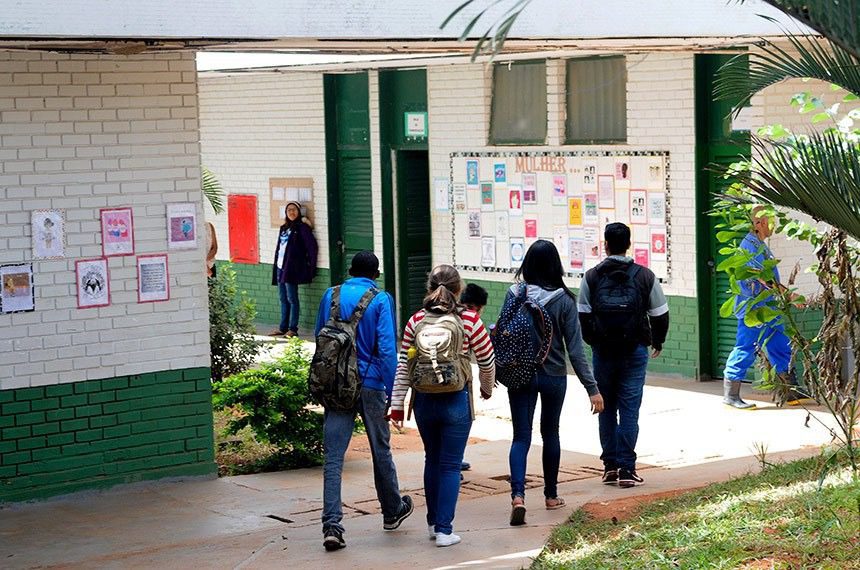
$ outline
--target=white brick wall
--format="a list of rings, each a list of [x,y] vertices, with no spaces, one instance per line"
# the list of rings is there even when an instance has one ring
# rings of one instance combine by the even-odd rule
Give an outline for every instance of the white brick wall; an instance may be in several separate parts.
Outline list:
[[[134,256],[109,258],[112,306],[77,310],[74,260],[101,257],[99,207],[132,206],[134,214],[136,254],[166,252],[166,202],[200,202],[196,80],[194,54],[145,56],[106,56],[0,52],[0,264],[32,261],[30,210],[61,207],[66,213],[67,259],[34,262],[36,312],[0,314],[0,390],[179,368],[209,365],[207,290],[203,270],[203,249],[169,253],[171,301],[138,305],[136,263]]]
[[[311,177],[314,181],[314,232],[320,247],[319,266],[328,267],[327,209],[323,86],[322,73],[290,72],[275,74],[243,74],[231,76],[204,76],[199,80],[201,151],[202,163],[217,176],[227,194],[254,194],[258,196],[260,255],[261,263],[271,263],[278,231],[270,222],[269,177]],[[219,243],[218,259],[229,260],[229,241],[226,212],[217,217],[207,205],[206,216],[215,225]]]

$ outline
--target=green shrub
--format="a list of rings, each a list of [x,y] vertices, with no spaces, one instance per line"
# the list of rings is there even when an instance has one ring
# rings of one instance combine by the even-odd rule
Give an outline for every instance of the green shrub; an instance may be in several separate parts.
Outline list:
[[[254,339],[255,330],[253,322],[256,316],[256,310],[253,301],[249,299],[244,291],[239,292],[236,282],[236,273],[228,263],[218,267],[217,276],[208,280],[209,292],[211,369],[213,382],[219,382],[225,377],[248,369],[254,362],[261,344]]]
[[[311,356],[304,350],[301,340],[293,339],[287,342],[285,355],[272,363],[228,377],[213,386],[213,403],[216,410],[227,410],[231,413],[225,432],[234,435],[247,427],[252,430],[257,441],[276,446],[279,450],[268,464],[267,469],[278,468],[292,468],[321,464],[323,455],[323,416],[307,407],[310,401],[307,380]]]

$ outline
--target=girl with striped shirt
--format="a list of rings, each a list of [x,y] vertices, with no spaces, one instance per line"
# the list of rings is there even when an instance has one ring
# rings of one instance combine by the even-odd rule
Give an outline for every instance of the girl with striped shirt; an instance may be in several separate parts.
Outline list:
[[[425,448],[424,486],[428,512],[427,517],[429,538],[435,540],[437,546],[450,546],[460,542],[461,538],[453,533],[453,522],[460,484],[460,469],[473,418],[470,389],[472,383],[467,383],[464,389],[456,392],[434,393],[416,392],[414,402],[415,419]],[[458,302],[463,283],[456,269],[449,265],[440,265],[430,273],[423,308],[412,316],[405,327],[391,404],[391,419],[402,427],[404,415],[404,402],[411,383],[407,370],[409,351],[413,347],[416,326],[428,312],[440,314],[457,314],[462,321],[464,330],[463,354],[473,353],[478,364],[481,397],[487,400],[491,396],[495,380],[495,369],[493,347],[487,331],[477,312],[462,307]]]

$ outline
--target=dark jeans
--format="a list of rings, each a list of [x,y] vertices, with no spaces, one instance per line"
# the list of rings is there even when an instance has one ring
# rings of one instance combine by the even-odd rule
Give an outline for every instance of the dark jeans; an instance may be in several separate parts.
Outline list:
[[[424,487],[427,505],[427,524],[435,527],[435,533],[452,534],[456,505],[460,487],[460,469],[472,422],[471,409],[467,389],[459,392],[436,394],[416,393],[414,404],[415,418],[425,449]]]
[[[384,517],[392,517],[398,514],[402,503],[396,471],[390,448],[390,434],[389,425],[386,415],[388,399],[385,391],[362,388],[356,411],[348,412],[325,410],[324,423],[324,504],[322,518],[323,532],[331,527],[343,533],[341,522],[343,516],[341,494],[342,473],[345,454],[353,433],[356,412],[360,414],[364,423],[372,455],[375,487]]]
[[[290,331],[297,332],[298,330],[299,313],[300,309],[298,291],[298,285],[294,283],[282,283],[278,285],[281,308],[281,320],[279,330],[286,332]]]
[[[538,373],[528,389],[508,393],[514,433],[509,456],[512,497],[525,497],[525,485],[527,458],[531,443],[534,414],[538,397],[541,399],[541,408],[540,429],[543,442],[542,458],[545,487],[544,494],[546,498],[556,498],[558,474],[560,459],[559,421],[565,397],[567,381],[566,376],[551,376]]]
[[[599,432],[602,449],[601,459],[607,469],[621,468],[634,470],[636,462],[635,446],[637,442],[639,429],[638,421],[644,386],[646,369],[649,357],[648,348],[644,346],[639,346],[631,352],[623,354],[610,354],[597,350],[593,351],[593,364],[594,374],[605,405],[604,411],[599,414]]]

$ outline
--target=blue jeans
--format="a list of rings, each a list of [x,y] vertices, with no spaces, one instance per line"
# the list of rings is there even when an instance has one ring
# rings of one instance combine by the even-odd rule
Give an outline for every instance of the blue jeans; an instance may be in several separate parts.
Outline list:
[[[599,414],[599,433],[602,449],[601,459],[607,469],[621,468],[631,470],[635,470],[637,456],[635,451],[639,430],[638,421],[644,386],[646,369],[649,357],[648,348],[640,345],[631,352],[623,354],[603,354],[595,349],[593,353],[593,363],[594,375],[605,403],[604,411]]]
[[[279,330],[285,332],[289,331],[298,332],[299,313],[300,309],[298,291],[298,285],[294,283],[279,283],[278,287],[281,307],[281,320]]]
[[[414,403],[415,418],[425,449],[424,487],[427,505],[427,524],[435,527],[435,533],[452,534],[456,506],[460,487],[460,470],[472,422],[471,410],[468,389],[457,392],[437,394],[416,393]]]
[[[341,493],[342,472],[345,454],[353,433],[356,412],[360,414],[365,426],[373,461],[374,481],[378,499],[381,505],[383,517],[393,517],[398,514],[402,503],[396,471],[390,448],[390,435],[389,424],[386,418],[388,399],[385,391],[362,388],[356,411],[349,412],[325,410],[324,421],[324,502],[322,518],[323,532],[330,528],[343,532],[341,521],[343,517]]]
[[[759,327],[747,327],[742,318],[739,318],[735,345],[727,359],[724,374],[725,379],[733,381],[745,381],[748,370],[755,360],[757,347],[763,347],[771,364],[777,372],[781,374],[788,371],[791,358],[791,350],[790,341],[784,331],[784,326],[780,323],[763,325]]]
[[[544,494],[546,498],[556,498],[559,465],[561,452],[559,434],[559,421],[566,393],[567,381],[566,376],[553,376],[537,373],[528,389],[508,393],[514,434],[509,456],[512,497],[524,497],[527,459],[531,443],[534,414],[538,397],[541,399],[541,408],[540,429],[543,442],[542,458],[544,481]]]

